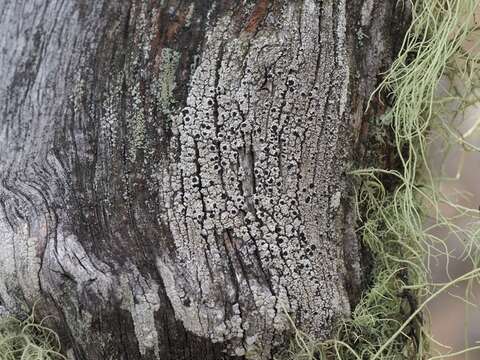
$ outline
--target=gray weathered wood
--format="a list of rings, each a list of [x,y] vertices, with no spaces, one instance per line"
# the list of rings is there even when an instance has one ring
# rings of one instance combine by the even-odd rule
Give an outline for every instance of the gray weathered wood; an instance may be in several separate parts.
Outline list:
[[[0,0],[0,305],[15,314],[30,310],[34,304],[41,315],[55,315],[51,325],[61,334],[66,353],[73,359],[212,359],[244,357],[268,359],[287,343],[289,324],[286,311],[304,331],[325,339],[338,317],[348,316],[360,293],[362,274],[358,240],[355,236],[351,185],[346,173],[362,156],[361,135],[367,131],[364,112],[368,97],[399,47],[408,11],[397,0],[278,1],[14,0]]]

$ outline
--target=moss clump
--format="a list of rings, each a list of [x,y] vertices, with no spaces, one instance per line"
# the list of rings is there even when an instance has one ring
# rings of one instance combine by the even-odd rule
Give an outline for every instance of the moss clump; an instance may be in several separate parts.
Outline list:
[[[60,352],[60,342],[58,336],[51,330],[42,325],[42,322],[36,324],[32,315],[25,320],[21,321],[10,317],[4,317],[0,318],[0,360],[57,360],[66,359]]]
[[[372,257],[371,284],[350,317],[339,324],[333,339],[325,342],[318,342],[298,330],[287,358],[296,360],[327,359],[358,360],[393,359],[426,359],[430,354],[429,348],[430,338],[426,325],[424,308],[433,298],[453,285],[480,276],[479,268],[438,288],[428,283],[428,270],[424,260],[433,249],[445,247],[442,240],[432,236],[424,226],[427,211],[434,214],[436,226],[446,226],[454,232],[460,230],[438,210],[440,204],[447,203],[459,213],[473,215],[472,211],[453,204],[439,191],[438,182],[428,166],[426,156],[431,129],[442,127],[451,141],[465,140],[443,122],[440,114],[446,109],[445,104],[453,104],[458,109],[465,109],[463,105],[470,102],[467,96],[453,96],[449,92],[444,96],[438,96],[437,90],[442,77],[453,76],[472,86],[476,67],[480,62],[479,57],[465,51],[463,45],[470,35],[476,31],[473,16],[479,0],[418,0],[412,4],[412,22],[398,57],[376,92],[395,100],[383,120],[384,126],[391,126],[400,168],[390,169],[369,168],[352,171],[361,184],[357,191],[357,207],[360,224],[359,235]],[[394,189],[384,183],[384,178],[396,178]],[[466,234],[474,241],[472,234]]]

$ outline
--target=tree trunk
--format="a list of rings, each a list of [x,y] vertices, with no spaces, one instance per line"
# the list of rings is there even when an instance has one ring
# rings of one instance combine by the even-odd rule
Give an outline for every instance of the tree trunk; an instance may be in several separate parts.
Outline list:
[[[367,131],[364,111],[369,97],[401,43],[409,9],[398,0],[220,0],[216,1],[170,0],[0,0],[0,114],[0,306],[15,314],[31,310],[34,305],[41,316],[54,315],[53,327],[60,333],[66,354],[77,360],[129,359],[269,359],[289,341],[289,314],[299,328],[321,339],[327,338],[337,318],[348,317],[362,290],[361,252],[354,230],[353,196],[347,172],[363,155],[362,138]]]

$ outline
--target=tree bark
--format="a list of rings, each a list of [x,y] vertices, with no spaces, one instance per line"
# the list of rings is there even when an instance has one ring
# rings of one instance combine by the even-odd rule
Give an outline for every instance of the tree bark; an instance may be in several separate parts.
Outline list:
[[[60,333],[65,351],[72,360],[128,359],[269,359],[287,344],[290,326],[287,313],[302,330],[325,340],[337,319],[348,316],[364,285],[359,242],[356,237],[351,181],[346,174],[353,164],[361,162],[368,145],[361,142],[367,132],[367,116],[363,112],[382,71],[386,71],[402,40],[409,8],[397,0],[242,0],[195,1],[165,0],[0,0],[0,114],[0,305],[15,315],[35,306],[40,315],[54,315],[51,325]]]

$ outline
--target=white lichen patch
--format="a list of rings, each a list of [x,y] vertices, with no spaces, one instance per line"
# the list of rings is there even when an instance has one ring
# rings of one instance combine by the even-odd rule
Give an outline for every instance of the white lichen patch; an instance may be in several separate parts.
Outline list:
[[[122,92],[121,83],[124,76],[118,76],[111,86],[110,91],[105,100],[103,104],[103,114],[100,120],[101,131],[103,139],[107,140],[111,148],[115,148],[117,144],[118,133],[120,124],[119,125],[118,115],[116,110],[119,106],[121,102],[121,90]]]
[[[190,82],[186,107],[173,119],[172,162],[163,175],[167,211],[163,218],[170,226],[176,249],[175,253],[158,261],[158,267],[176,314],[188,330],[217,342],[226,342],[233,354],[250,354],[261,343],[265,348],[254,356],[265,359],[278,335],[289,327],[284,310],[293,314],[303,330],[324,337],[335,318],[349,311],[342,276],[341,235],[335,225],[336,210],[340,205],[343,188],[342,177],[345,131],[348,121],[347,100],[348,74],[345,44],[345,1],[320,5],[312,0],[306,0],[301,4],[289,3],[274,22],[277,27],[260,30],[254,37],[234,35],[228,14],[208,34],[202,56]]]
[[[122,307],[131,313],[133,321],[135,334],[139,345],[140,354],[145,355],[149,349],[153,349],[157,357],[159,356],[159,348],[158,335],[155,323],[155,312],[160,309],[160,301],[158,293],[158,284],[143,277],[135,266],[131,265],[130,270],[120,276],[120,286],[117,290],[117,295],[122,301]]]
[[[146,117],[144,111],[144,99],[140,92],[140,85],[137,81],[137,83],[133,84],[131,92],[131,103],[132,107],[128,114],[127,118],[129,130],[132,136],[130,143],[130,160],[135,161],[137,149],[145,149],[146,127]]]
[[[164,283],[165,289],[172,305],[176,310],[176,317],[183,322],[184,326],[191,331],[197,334],[207,334],[207,329],[202,324],[199,317],[199,313],[197,307],[187,306],[189,300],[185,297],[185,293],[182,289],[182,287],[177,287],[177,279],[174,278],[176,275],[162,259],[158,258],[157,261],[157,267]]]

